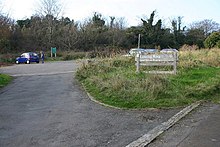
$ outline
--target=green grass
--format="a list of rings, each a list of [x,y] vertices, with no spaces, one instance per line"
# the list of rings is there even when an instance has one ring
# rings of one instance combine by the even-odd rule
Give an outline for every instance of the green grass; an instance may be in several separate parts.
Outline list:
[[[184,106],[192,103],[198,101],[210,101],[219,102],[220,98],[220,68],[217,66],[212,66],[210,61],[207,64],[206,59],[211,60],[204,53],[205,58],[199,62],[197,58],[187,58],[184,56],[180,57],[180,62],[184,62],[181,64],[179,63],[178,71],[178,75],[156,75],[143,73],[135,74],[135,64],[133,58],[117,58],[100,60],[96,62],[92,62],[88,64],[85,64],[78,70],[76,75],[79,81],[82,82],[88,92],[97,100],[103,103],[114,106],[122,108],[158,108],[173,107]],[[213,63],[219,64],[220,60]],[[200,55],[198,59],[201,59]],[[185,62],[190,64],[183,63]]]
[[[12,79],[13,78],[9,76],[4,74],[0,74],[0,88],[1,88],[5,86],[9,83],[10,83]]]

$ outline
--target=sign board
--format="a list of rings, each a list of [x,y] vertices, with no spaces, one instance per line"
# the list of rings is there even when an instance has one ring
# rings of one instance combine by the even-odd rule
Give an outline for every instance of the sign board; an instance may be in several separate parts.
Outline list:
[[[51,48],[53,54],[57,53],[56,52],[56,46],[55,48]]]
[[[56,51],[57,53],[56,48],[57,47],[51,47],[51,56],[52,58],[54,53],[55,56],[56,58]]]
[[[137,54],[135,59],[136,63],[136,72],[140,72],[140,66],[173,66],[173,71],[148,71],[148,73],[165,73],[176,74],[177,70],[177,65],[178,57],[176,52],[172,52],[170,53],[157,53],[145,55]]]

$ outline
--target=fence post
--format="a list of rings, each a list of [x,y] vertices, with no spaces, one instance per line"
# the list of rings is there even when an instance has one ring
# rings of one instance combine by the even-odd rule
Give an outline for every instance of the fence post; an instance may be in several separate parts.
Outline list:
[[[140,33],[138,36],[138,48],[140,48],[141,35]]]
[[[53,57],[52,48],[51,46],[51,59]]]
[[[176,76],[177,70],[177,52],[174,52],[174,73]]]
[[[137,53],[136,58],[136,72],[139,73],[140,71],[140,55],[141,54]]]

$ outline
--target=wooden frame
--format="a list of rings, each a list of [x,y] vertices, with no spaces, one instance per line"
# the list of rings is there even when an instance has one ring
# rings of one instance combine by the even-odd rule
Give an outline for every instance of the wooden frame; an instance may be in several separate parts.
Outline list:
[[[158,52],[159,53],[145,54],[137,54],[135,58],[136,64],[136,72],[140,72],[140,66],[173,66],[173,70],[171,71],[146,71],[147,73],[151,73],[168,74],[176,74],[177,72],[177,63],[178,59],[177,52],[168,52],[164,53]]]

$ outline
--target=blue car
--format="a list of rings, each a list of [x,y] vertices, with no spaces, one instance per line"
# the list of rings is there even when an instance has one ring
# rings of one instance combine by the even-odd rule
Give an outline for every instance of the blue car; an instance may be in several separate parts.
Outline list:
[[[15,60],[16,64],[22,63],[24,63],[31,64],[29,63],[33,62],[39,63],[39,57],[37,53],[33,52],[29,52],[21,54],[21,56],[16,58],[16,62]]]

